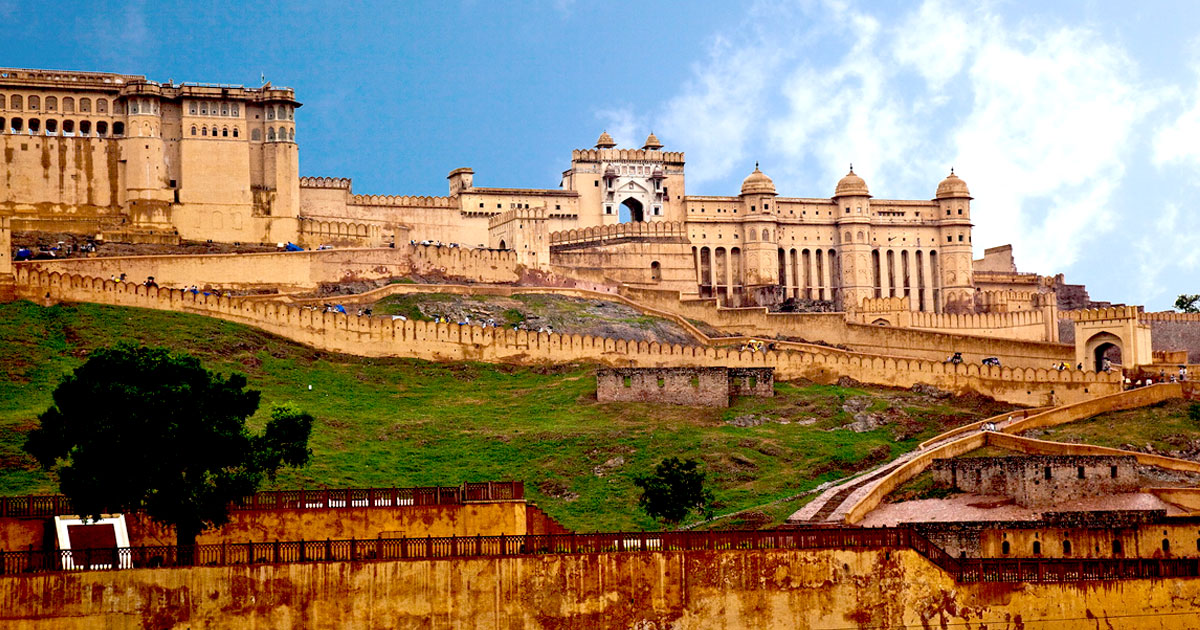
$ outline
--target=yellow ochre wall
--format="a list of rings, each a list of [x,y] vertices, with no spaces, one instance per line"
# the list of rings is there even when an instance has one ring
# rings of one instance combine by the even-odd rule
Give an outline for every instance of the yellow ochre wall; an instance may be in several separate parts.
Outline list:
[[[545,628],[719,630],[769,630],[875,628],[927,628],[1096,630],[1184,629],[1194,627],[1200,579],[1146,579],[1067,583],[958,583],[915,551],[881,550],[756,550],[589,554],[348,563],[340,562],[183,569],[146,569],[0,577],[0,626],[12,630],[243,628],[286,628],[366,630],[380,628]]]

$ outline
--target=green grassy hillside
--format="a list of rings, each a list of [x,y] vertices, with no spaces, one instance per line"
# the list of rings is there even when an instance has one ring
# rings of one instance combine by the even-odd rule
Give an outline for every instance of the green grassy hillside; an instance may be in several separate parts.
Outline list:
[[[308,468],[284,473],[274,487],[454,485],[464,481],[523,479],[535,501],[567,526],[581,531],[656,527],[635,508],[637,493],[631,479],[669,455],[703,459],[713,482],[719,513],[757,506],[899,454],[942,429],[1004,411],[1007,407],[979,399],[935,399],[904,391],[779,383],[775,399],[740,400],[731,409],[702,409],[636,404],[598,404],[591,368],[579,365],[550,368],[520,368],[474,364],[440,364],[398,359],[369,359],[319,352],[244,326],[192,315],[92,305],[67,305],[45,308],[22,302],[0,306],[0,492],[2,495],[55,492],[55,479],[39,470],[19,447],[61,377],[82,362],[90,350],[125,339],[165,346],[199,356],[211,370],[245,372],[252,386],[263,391],[263,410],[254,420],[261,423],[271,403],[292,401],[317,417],[313,440],[314,460]],[[836,428],[852,419],[842,407],[849,399],[854,410],[885,411],[901,421],[861,433]],[[791,510],[777,509],[768,514],[777,518]]]

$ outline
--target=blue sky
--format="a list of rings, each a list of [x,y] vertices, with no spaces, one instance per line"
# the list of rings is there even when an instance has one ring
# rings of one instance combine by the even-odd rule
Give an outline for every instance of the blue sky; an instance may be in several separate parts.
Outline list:
[[[689,194],[733,194],[757,160],[785,196],[827,197],[850,161],[879,198],[929,198],[951,165],[972,187],[976,249],[1012,242],[1021,270],[1066,274],[1068,281],[1087,284],[1093,298],[1167,308],[1180,292],[1200,292],[1200,215],[1193,203],[1200,181],[1200,6],[1192,2],[853,2],[830,0],[763,2],[487,2],[483,1],[304,3],[87,2],[50,4],[0,1],[0,15],[10,27],[0,42],[4,66],[128,72],[162,80],[258,84],[260,77],[295,88],[304,106],[297,114],[302,174],[352,177],[357,193],[445,195],[445,175],[456,166],[474,167],[478,186],[555,187],[573,149],[590,146],[605,128],[624,146],[638,146],[652,129],[669,149],[687,151]]]

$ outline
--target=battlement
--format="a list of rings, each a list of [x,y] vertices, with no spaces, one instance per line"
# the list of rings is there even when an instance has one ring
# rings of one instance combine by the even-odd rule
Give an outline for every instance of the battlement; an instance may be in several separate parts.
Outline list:
[[[1161,312],[1144,312],[1139,314],[1139,319],[1144,322],[1154,321],[1175,322],[1200,322],[1200,313],[1187,313],[1167,311]]]
[[[572,162],[585,162],[642,161],[682,165],[685,161],[683,152],[669,152],[641,149],[577,149],[572,151]]]
[[[338,189],[352,190],[352,180],[348,178],[322,177],[300,177],[300,188],[315,188]]]
[[[1060,311],[1059,319],[1067,319],[1075,322],[1132,319],[1141,319],[1143,315],[1141,306],[1114,306],[1095,309],[1085,309],[1066,311]]]
[[[494,228],[507,223],[518,220],[543,221],[547,219],[548,213],[544,208],[521,208],[508,211],[489,217],[489,228]]]
[[[456,207],[451,197],[427,196],[404,196],[382,195],[356,195],[351,196],[349,203],[355,205],[406,207],[418,207],[449,208]]]
[[[910,311],[910,301],[908,297],[899,296],[899,297],[864,298],[856,311],[860,313],[892,313],[900,311]]]
[[[730,347],[668,344],[586,335],[568,335],[341,314],[290,305],[117,282],[100,278],[43,271],[24,264],[17,269],[17,293],[34,300],[83,301],[202,314],[252,326],[324,350],[367,356],[407,357],[438,361],[477,361],[524,364],[537,364],[585,361],[624,367],[771,367],[782,381],[801,378],[830,383],[845,375],[866,382],[902,387],[923,383],[955,392],[976,391],[1012,402],[1042,405],[1048,396],[1071,402],[1121,390],[1121,374],[987,366],[874,355],[817,346],[756,352]],[[510,261],[512,252],[496,252]],[[441,248],[455,254],[461,248]]]
[[[686,224],[682,222],[657,221],[655,222],[633,222],[553,232],[549,234],[551,246],[597,244],[602,244],[606,242],[636,238],[671,239],[686,239]]]

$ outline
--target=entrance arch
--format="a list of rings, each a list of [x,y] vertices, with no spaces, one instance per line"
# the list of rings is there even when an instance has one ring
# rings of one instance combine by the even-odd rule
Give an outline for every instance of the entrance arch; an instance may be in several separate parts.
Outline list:
[[[619,220],[621,223],[634,222],[642,222],[645,220],[644,215],[644,206],[640,201],[632,197],[629,197],[622,201],[619,211]]]
[[[499,249],[502,250],[508,250],[505,240],[501,239],[499,243]]]
[[[1119,336],[1110,332],[1104,331],[1092,335],[1085,344],[1085,351],[1090,363],[1089,368],[1097,372],[1103,371],[1104,358],[1108,358],[1111,367],[1121,366],[1124,352],[1126,345]]]

